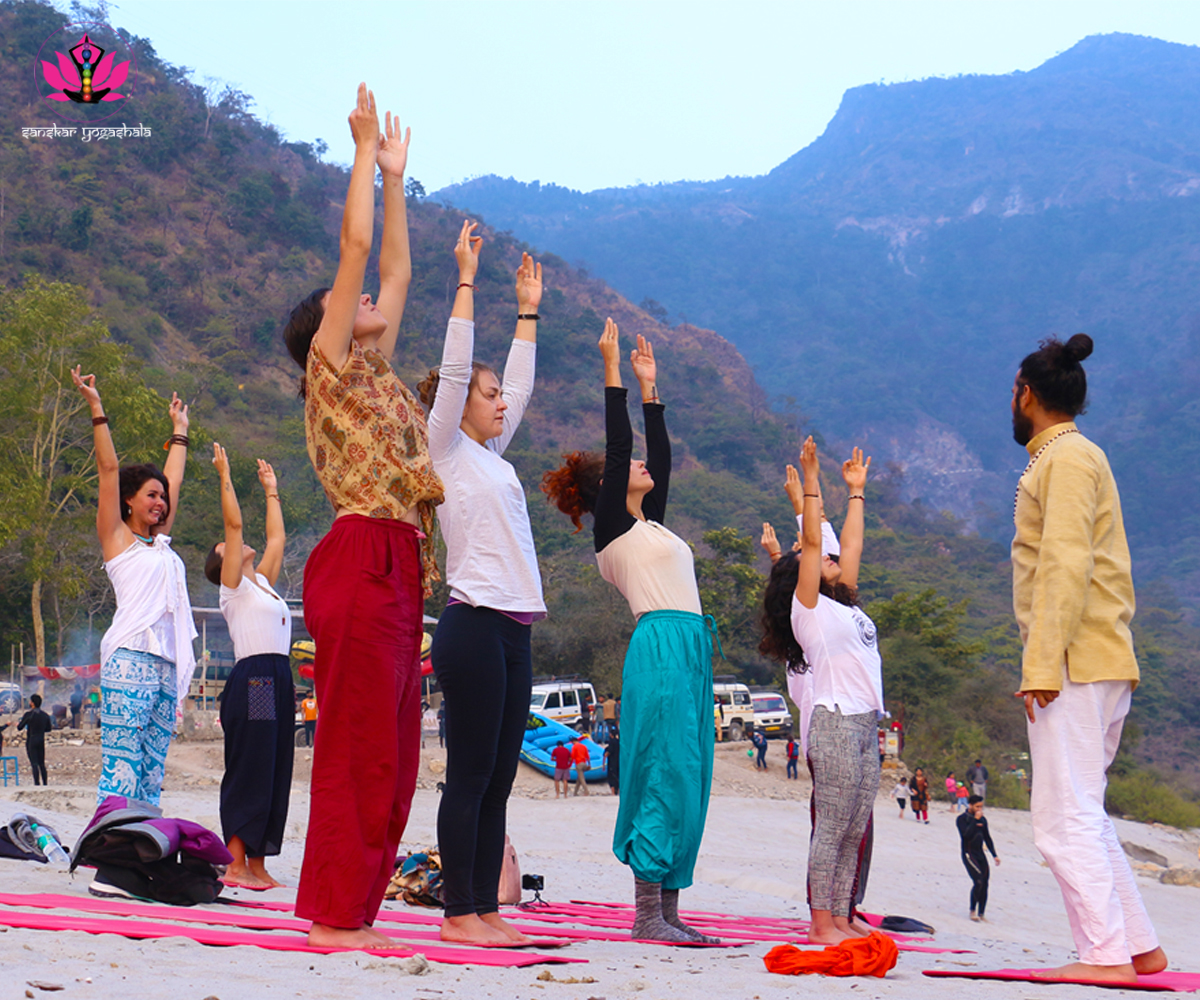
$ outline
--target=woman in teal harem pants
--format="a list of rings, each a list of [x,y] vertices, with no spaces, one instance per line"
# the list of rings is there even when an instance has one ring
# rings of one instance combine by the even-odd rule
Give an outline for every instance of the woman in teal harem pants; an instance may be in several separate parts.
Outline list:
[[[614,854],[635,872],[636,908],[632,937],[677,942],[715,942],[682,922],[678,916],[678,892],[690,885],[706,818],[712,775],[714,729],[712,723],[712,660],[715,629],[711,616],[702,615],[690,546],[663,526],[671,464],[670,445],[656,382],[656,365],[651,346],[641,335],[630,359],[642,393],[648,460],[632,460],[633,438],[621,376],[617,325],[609,318],[599,344],[604,359],[607,439],[605,455],[578,452],[565,456],[565,465],[545,475],[542,489],[580,529],[584,512],[594,514],[594,544],[601,575],[624,595],[638,621],[624,663],[620,736],[620,803],[614,836]]]

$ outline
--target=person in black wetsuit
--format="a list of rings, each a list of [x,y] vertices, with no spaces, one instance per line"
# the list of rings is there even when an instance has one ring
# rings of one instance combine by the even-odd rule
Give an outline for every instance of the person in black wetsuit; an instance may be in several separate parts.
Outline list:
[[[617,325],[609,318],[599,344],[604,361],[607,441],[605,454],[572,452],[562,467],[545,474],[542,490],[581,529],[583,513],[594,513],[594,547],[601,576],[621,591],[637,621],[623,665],[619,806],[613,841],[614,853],[635,875],[636,911],[631,937],[680,943],[714,941],[684,923],[678,916],[679,890],[690,886],[706,818],[713,765],[712,668],[714,625],[702,612],[690,546],[664,526],[672,456],[656,382],[656,365],[651,345],[640,335],[630,359],[642,396],[647,452],[646,462],[632,459],[633,437],[621,375]]]
[[[970,920],[975,921],[987,921],[984,915],[988,898],[989,869],[984,847],[992,853],[996,866],[1000,864],[983,813],[984,809],[982,796],[973,795],[968,798],[968,809],[957,817],[956,822],[961,841],[961,858],[973,884],[970,896]]]
[[[30,709],[23,716],[17,726],[18,730],[27,729],[27,752],[34,779],[35,785],[48,785],[48,780],[45,759],[45,734],[53,728],[52,718],[41,709],[42,699],[40,695],[34,693],[30,698]]]

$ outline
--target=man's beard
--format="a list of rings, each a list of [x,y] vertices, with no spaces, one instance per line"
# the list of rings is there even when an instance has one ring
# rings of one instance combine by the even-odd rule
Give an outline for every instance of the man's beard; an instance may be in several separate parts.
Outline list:
[[[1033,437],[1033,423],[1030,417],[1014,407],[1012,417],[1013,438],[1020,446],[1026,446]]]

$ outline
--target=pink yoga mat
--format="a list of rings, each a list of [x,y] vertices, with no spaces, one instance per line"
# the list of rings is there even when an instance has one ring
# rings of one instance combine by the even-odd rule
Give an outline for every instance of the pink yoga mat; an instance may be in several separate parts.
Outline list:
[[[325,954],[349,949],[311,948],[305,942],[308,922],[265,917],[259,918],[217,913],[207,910],[110,901],[90,897],[0,894],[0,905],[57,909],[73,909],[127,917],[145,915],[167,920],[166,924],[126,919],[108,920],[80,916],[76,913],[31,914],[0,910],[0,925],[30,929],[75,930],[90,933],[111,933],[136,938],[181,937],[212,945],[251,945],[274,950],[290,950]],[[427,959],[447,964],[473,964],[514,967],[545,963],[559,964],[587,960],[553,957],[505,948],[469,948],[443,944],[433,947],[419,947]],[[393,957],[410,957],[414,949],[398,945],[395,949],[372,949],[370,953]],[[228,931],[189,926],[187,922],[244,927],[248,919],[255,930]],[[262,933],[264,929],[296,931],[296,936]]]
[[[1061,983],[1130,990],[1177,992],[1191,992],[1200,991],[1200,974],[1176,972],[1166,972],[1139,977],[1136,983],[1116,983],[1108,981],[1087,979],[1049,980],[1034,977],[1034,969],[1006,969],[990,971],[940,970],[924,970],[923,975],[940,978],[962,978],[1007,981],[1023,981],[1050,985]]]

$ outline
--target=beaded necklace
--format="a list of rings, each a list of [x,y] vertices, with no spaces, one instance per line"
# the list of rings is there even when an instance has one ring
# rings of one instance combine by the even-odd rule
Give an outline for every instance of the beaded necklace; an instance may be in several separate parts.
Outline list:
[[[1077,427],[1071,427],[1063,430],[1054,435],[1046,441],[1030,459],[1025,469],[1019,478],[1017,489],[1014,498],[1014,519],[1015,521],[1020,492],[1020,480],[1030,471],[1041,456],[1052,443],[1065,435],[1073,433],[1080,433]]]

